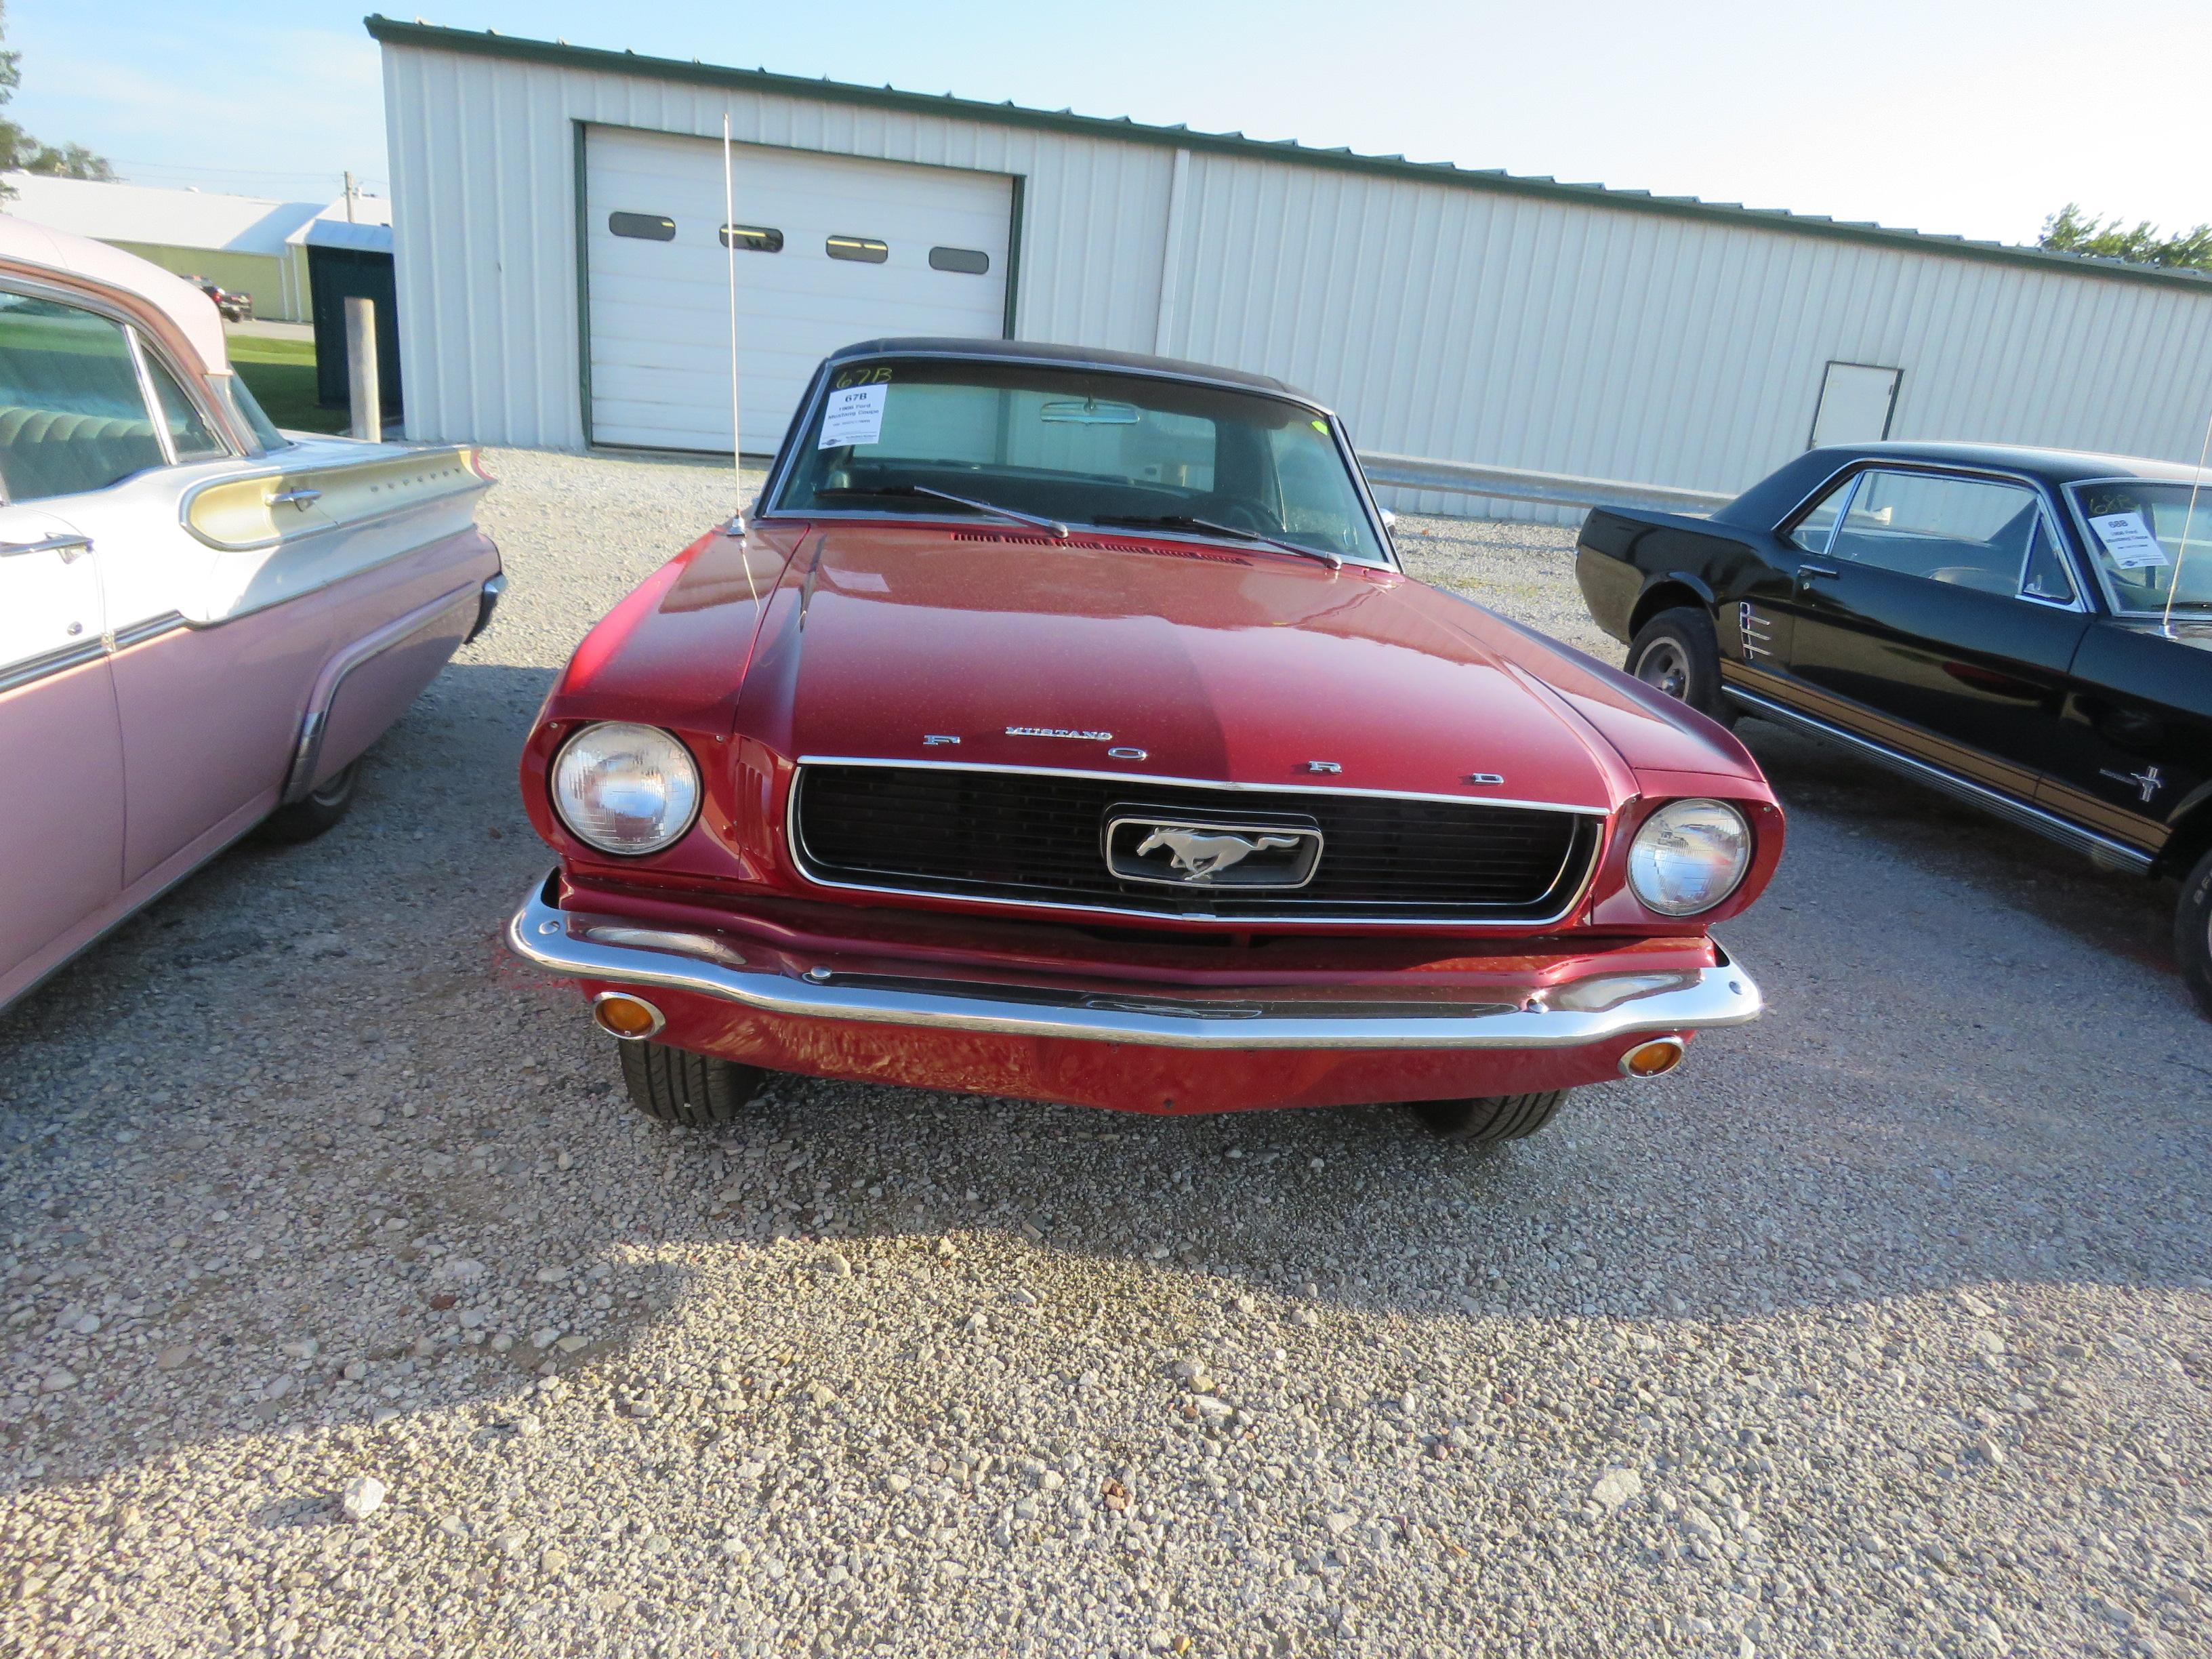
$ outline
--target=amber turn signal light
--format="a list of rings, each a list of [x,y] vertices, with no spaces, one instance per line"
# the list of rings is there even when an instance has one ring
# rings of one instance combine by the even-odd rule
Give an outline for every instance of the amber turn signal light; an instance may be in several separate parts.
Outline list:
[[[600,1028],[620,1040],[635,1041],[648,1038],[661,1030],[665,1022],[659,1010],[645,1000],[625,992],[601,992],[593,999],[592,1017]]]
[[[1660,1076],[1674,1069],[1684,1058],[1685,1046],[1680,1038],[1668,1036],[1647,1041],[1627,1051],[1620,1062],[1620,1074],[1630,1079],[1647,1079]]]

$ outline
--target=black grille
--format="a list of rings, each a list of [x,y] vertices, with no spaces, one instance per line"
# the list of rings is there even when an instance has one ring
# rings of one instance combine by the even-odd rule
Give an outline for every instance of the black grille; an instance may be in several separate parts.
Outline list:
[[[1541,920],[1559,914],[1582,883],[1596,848],[1600,823],[1593,815],[1395,797],[1164,787],[1130,779],[817,763],[800,769],[795,817],[805,867],[821,879],[849,884],[1158,914],[1313,920],[1340,918]],[[1106,867],[1101,837],[1109,811],[1127,807],[1246,822],[1292,815],[1321,829],[1325,847],[1312,881],[1294,890],[1249,892],[1165,887],[1118,878]]]

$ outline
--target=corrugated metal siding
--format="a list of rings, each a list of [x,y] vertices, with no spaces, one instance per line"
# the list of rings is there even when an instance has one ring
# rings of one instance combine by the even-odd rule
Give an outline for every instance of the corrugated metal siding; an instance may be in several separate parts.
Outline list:
[[[836,104],[676,85],[648,79],[387,46],[385,58],[402,348],[407,367],[410,435],[557,447],[581,446],[575,246],[574,124],[585,122],[718,137],[726,110],[739,141],[1012,174],[1023,178],[1023,242],[1015,305],[1025,336],[1144,351],[1153,349],[1172,154],[1162,149]]]
[[[1425,457],[1733,492],[1805,447],[1829,360],[1900,368],[1893,436],[2045,443],[2195,460],[2212,393],[2212,295],[1794,233],[1236,155],[1089,137],[572,67],[386,45],[385,61],[410,431],[422,436],[562,447],[580,445],[573,135],[580,121],[717,137],[725,110],[740,141],[1017,174],[1024,181],[1016,314],[1023,337],[1170,354],[1277,374],[1335,402],[1363,447]],[[1386,493],[1403,507],[1571,519],[1571,511],[1401,489]]]
[[[1827,362],[1849,360],[1903,369],[1891,435],[2051,444],[2193,460],[2212,404],[2212,296],[1765,231],[1194,153],[1189,164],[1178,268],[1170,274],[1170,353],[1273,374],[1332,398],[1363,448],[1724,492],[1741,489],[1806,447]],[[1396,489],[1397,505],[1466,512],[1468,498]],[[1491,512],[1536,518],[1575,516],[1543,507],[1493,501]]]

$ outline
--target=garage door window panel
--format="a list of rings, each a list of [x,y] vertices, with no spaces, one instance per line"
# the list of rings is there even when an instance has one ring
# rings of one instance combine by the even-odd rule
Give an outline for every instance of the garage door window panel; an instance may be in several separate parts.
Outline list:
[[[609,216],[608,227],[611,234],[620,238],[664,242],[674,241],[677,233],[675,221],[662,216],[617,210]]]
[[[99,490],[167,460],[161,437],[149,410],[130,337],[123,325],[76,307],[0,292],[0,475],[13,501],[39,500]]]
[[[2039,496],[2024,485],[1936,474],[1875,471],[1864,473],[1828,548],[1829,556],[1869,567],[2002,595],[2018,594],[2024,587],[2031,546],[2043,518]]]
[[[723,246],[740,251],[771,253],[781,252],[785,245],[784,234],[778,228],[730,224],[720,227],[719,234]]]
[[[889,257],[889,245],[879,240],[850,235],[833,234],[826,239],[825,250],[831,259],[850,262],[878,264],[885,263]]]
[[[990,270],[990,258],[988,253],[977,250],[936,246],[931,249],[928,261],[932,269],[947,272],[978,276],[988,275]]]

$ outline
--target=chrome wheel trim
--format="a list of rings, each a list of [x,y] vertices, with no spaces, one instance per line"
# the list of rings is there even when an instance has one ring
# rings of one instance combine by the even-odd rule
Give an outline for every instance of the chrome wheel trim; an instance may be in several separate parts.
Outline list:
[[[1650,643],[1638,660],[1633,677],[1677,700],[1686,701],[1691,673],[1686,653],[1677,641],[1662,637]]]
[[[337,804],[344,799],[352,787],[354,767],[349,764],[319,787],[310,792],[307,799],[314,805],[325,807]]]

